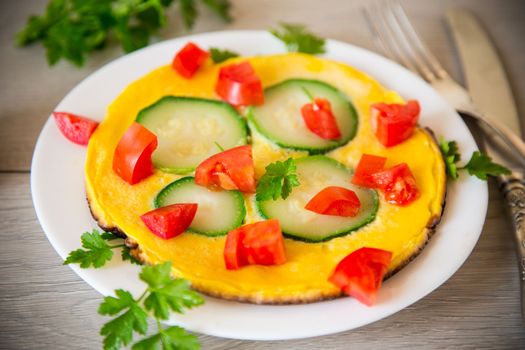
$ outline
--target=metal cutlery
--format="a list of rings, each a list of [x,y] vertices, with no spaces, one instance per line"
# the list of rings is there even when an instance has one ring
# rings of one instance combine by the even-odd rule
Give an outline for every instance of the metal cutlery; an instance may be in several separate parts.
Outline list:
[[[452,10],[447,14],[448,23],[453,33],[460,55],[470,92],[468,91],[450,77],[417,34],[400,4],[396,1],[375,1],[365,8],[365,16],[380,46],[387,55],[423,78],[464,117],[474,118],[483,128],[487,136],[482,147],[492,158],[514,170],[512,176],[499,176],[498,181],[500,189],[506,200],[507,208],[512,221],[517,250],[520,278],[522,316],[525,322],[525,187],[523,181],[523,174],[525,167],[525,145],[520,136],[519,120],[508,82],[502,65],[487,35],[472,15],[462,10]],[[504,153],[494,137],[499,138],[511,150],[510,154],[520,163],[516,166]],[[477,107],[478,103],[483,112]]]

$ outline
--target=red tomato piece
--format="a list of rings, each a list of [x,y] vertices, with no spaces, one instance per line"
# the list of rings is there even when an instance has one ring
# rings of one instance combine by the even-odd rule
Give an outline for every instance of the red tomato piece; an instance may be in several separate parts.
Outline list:
[[[198,206],[196,203],[179,203],[159,208],[148,212],[142,215],[141,219],[151,232],[164,239],[169,239],[181,234],[189,227],[195,216]]]
[[[389,203],[399,205],[405,205],[415,200],[419,195],[419,191],[414,177],[410,169],[406,163],[402,163],[395,166],[373,174],[371,176],[378,188],[384,191],[385,198]]]
[[[330,103],[327,99],[321,98],[315,98],[313,102],[305,104],[301,109],[301,113],[304,121],[309,130],[324,139],[333,140],[341,137],[341,133],[339,129],[335,118],[332,112]]]
[[[411,100],[404,104],[394,104],[376,103],[371,106],[371,118],[372,128],[379,141],[386,147],[390,147],[398,144],[409,138],[412,134],[418,121],[420,112],[420,106],[417,100]]]
[[[262,104],[264,102],[264,98],[262,84],[260,79],[256,74],[253,68],[249,62],[241,62],[241,63],[224,66],[220,70],[218,80],[215,89],[216,93],[225,101],[235,106],[258,105]]]
[[[352,183],[364,187],[373,188],[377,187],[376,183],[372,179],[371,175],[382,170],[386,162],[387,158],[368,154],[363,154],[358,164],[353,176],[351,180]]]
[[[113,170],[124,180],[132,185],[147,177],[153,173],[153,165],[151,159],[151,155],[158,145],[156,135],[151,132],[138,123],[134,122],[128,129],[120,140],[115,150],[113,162]]]
[[[54,119],[59,129],[64,136],[71,141],[77,144],[82,145],[87,145],[90,138],[92,134],[95,130],[99,123],[88,118],[70,113],[64,112],[53,112]]]
[[[284,241],[279,221],[275,219],[272,219],[242,226],[228,233],[225,246],[224,253],[225,264],[227,269],[232,270],[237,269],[243,266],[252,264],[261,265],[276,265],[286,263],[286,258],[284,246]]]
[[[361,204],[359,199],[354,191],[342,187],[334,186],[330,186],[325,188],[318,193],[306,204],[305,208],[309,210],[320,214],[337,216],[350,217],[356,216],[360,210]]]
[[[199,69],[209,56],[208,52],[200,48],[195,44],[189,41],[175,56],[172,63],[172,67],[182,76],[187,79],[190,79],[195,73]]]
[[[239,190],[243,192],[253,193],[256,189],[254,167],[251,146],[247,145],[237,147],[218,153],[203,161],[197,168],[195,174],[195,183],[204,186],[213,188],[218,187],[227,190]]]
[[[229,270],[235,270],[240,268],[248,264],[242,253],[241,255],[242,247],[242,241],[244,237],[244,232],[239,229],[235,229],[237,230],[230,231],[227,236],[224,251],[223,251],[226,268]]]
[[[363,247],[353,252],[340,261],[335,270],[328,280],[347,294],[355,298],[359,301],[369,306],[373,305],[376,301],[377,293],[380,287],[385,274],[391,261],[392,256],[391,252],[375,248]]]

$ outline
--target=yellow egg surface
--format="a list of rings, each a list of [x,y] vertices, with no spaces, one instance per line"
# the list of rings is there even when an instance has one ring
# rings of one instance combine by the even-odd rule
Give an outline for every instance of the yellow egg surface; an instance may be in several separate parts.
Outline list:
[[[91,211],[101,227],[110,230],[118,230],[138,244],[137,252],[144,263],[172,262],[173,275],[188,279],[194,288],[206,294],[228,299],[257,303],[299,303],[310,302],[341,296],[341,291],[327,281],[338,262],[350,253],[362,247],[374,247],[394,252],[388,274],[392,274],[407,264],[425,245],[441,216],[446,187],[445,167],[438,146],[429,132],[419,127],[407,141],[387,149],[378,142],[371,129],[369,119],[370,104],[378,102],[403,102],[396,93],[385,89],[367,75],[347,65],[303,54],[283,54],[281,55],[231,59],[221,64],[208,63],[190,80],[182,78],[169,66],[160,67],[129,85],[109,107],[105,118],[92,136],[88,148],[85,170],[86,189]],[[153,200],[161,189],[181,176],[156,170],[154,174],[137,184],[130,185],[117,176],[112,168],[113,154],[118,141],[135,119],[139,111],[166,95],[185,96],[219,99],[214,90],[220,66],[247,59],[252,64],[264,87],[292,78],[316,79],[336,87],[352,101],[358,113],[359,124],[356,136],[349,143],[325,154],[354,169],[363,153],[387,156],[387,167],[403,162],[407,162],[414,175],[420,192],[419,199],[406,206],[395,206],[384,201],[381,194],[379,208],[375,220],[350,234],[320,243],[307,243],[285,238],[286,263],[278,266],[247,266],[237,270],[226,270],[222,253],[226,237],[209,237],[188,232],[168,240],[161,239],[149,231],[140,219],[141,215],[153,209]],[[306,152],[289,151],[277,147],[253,131],[252,136],[253,154],[257,179],[263,174],[266,165],[277,160],[305,156]],[[262,220],[255,209],[251,196],[246,195],[247,223]]]

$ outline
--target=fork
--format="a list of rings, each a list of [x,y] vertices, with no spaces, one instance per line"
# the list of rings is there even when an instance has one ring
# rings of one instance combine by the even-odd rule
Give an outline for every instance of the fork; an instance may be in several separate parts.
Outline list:
[[[363,10],[371,28],[386,54],[423,78],[463,116],[471,117],[500,137],[502,141],[515,150],[523,167],[525,157],[523,152],[524,148],[522,140],[503,125],[497,125],[491,121],[486,120],[473,104],[467,91],[449,76],[419,37],[409,21],[401,5],[395,0],[381,1],[381,7],[377,1]],[[508,176],[501,175],[497,178],[500,191],[505,199],[514,230],[513,234],[516,243],[520,273],[521,307],[522,317],[525,323],[525,199],[525,187],[523,175],[523,169]],[[372,12],[376,20],[372,21]]]
[[[483,115],[474,105],[466,89],[452,79],[421,39],[411,24],[404,10],[398,1],[387,1],[371,1],[364,11],[365,18],[384,53],[392,59],[399,62],[415,74],[420,76],[432,86],[443,98],[457,110],[462,117],[469,117],[474,119],[483,127],[499,137],[508,147],[515,151],[513,155],[517,156],[523,168],[525,168],[525,142],[504,125],[496,122],[487,120]]]

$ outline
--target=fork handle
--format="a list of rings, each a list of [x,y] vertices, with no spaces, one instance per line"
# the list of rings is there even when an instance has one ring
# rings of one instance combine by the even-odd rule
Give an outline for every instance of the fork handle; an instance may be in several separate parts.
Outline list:
[[[514,237],[516,244],[520,282],[521,308],[523,321],[525,322],[525,186],[522,178],[514,175],[509,176],[499,176],[500,189],[506,201],[508,213],[510,215],[514,231]]]

